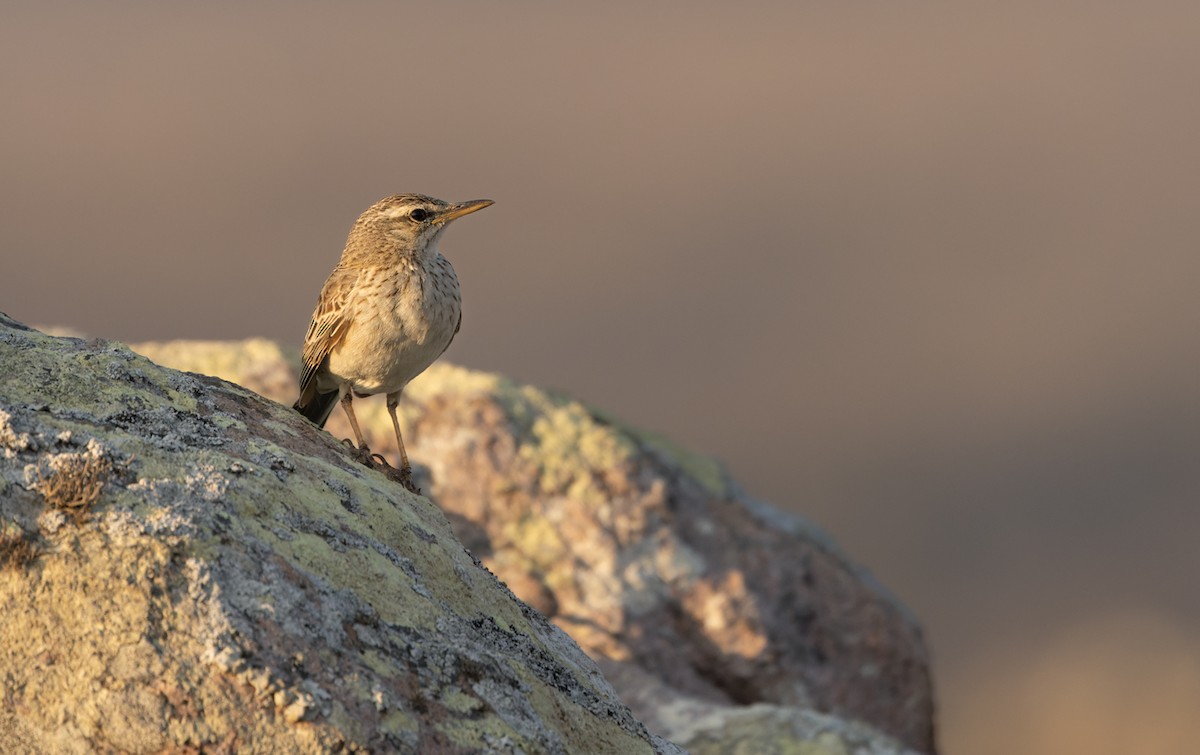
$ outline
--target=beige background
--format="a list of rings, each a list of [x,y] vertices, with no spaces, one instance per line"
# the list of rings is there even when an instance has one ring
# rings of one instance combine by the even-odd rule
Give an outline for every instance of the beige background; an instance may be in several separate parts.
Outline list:
[[[1193,3],[1002,3],[811,4],[658,3],[552,4],[210,4],[203,10],[152,4],[7,4],[0,22],[0,309],[28,323],[72,325],[90,334],[126,340],[267,336],[298,344],[319,289],[356,214],[386,193],[417,190],[450,199],[493,198],[498,205],[459,223],[442,242],[463,280],[467,315],[450,359],[563,390],[722,458],[749,490],[822,523],[922,617],[936,658],[942,743],[947,753],[1168,753],[1192,751],[1200,731],[1200,599],[1197,592],[1200,472],[1200,299],[1200,7]]]

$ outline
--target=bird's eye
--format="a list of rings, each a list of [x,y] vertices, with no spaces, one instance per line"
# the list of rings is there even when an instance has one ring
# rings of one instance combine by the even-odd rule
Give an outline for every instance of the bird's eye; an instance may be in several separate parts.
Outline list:
[[[410,218],[415,221],[421,222],[425,220],[429,217],[429,213],[424,209],[418,208],[411,211]]]

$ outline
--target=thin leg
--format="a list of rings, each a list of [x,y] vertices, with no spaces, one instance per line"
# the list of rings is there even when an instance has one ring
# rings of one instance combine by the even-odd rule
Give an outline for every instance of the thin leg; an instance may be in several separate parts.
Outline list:
[[[352,391],[347,391],[341,400],[341,404],[350,423],[358,444],[359,449],[364,450],[369,450],[366,444],[352,407]]]
[[[411,472],[411,467],[406,452],[405,446],[402,439],[401,432],[396,412],[400,397],[400,392],[387,394],[387,408],[391,417],[395,432],[399,450],[401,462],[401,470],[405,472]]]

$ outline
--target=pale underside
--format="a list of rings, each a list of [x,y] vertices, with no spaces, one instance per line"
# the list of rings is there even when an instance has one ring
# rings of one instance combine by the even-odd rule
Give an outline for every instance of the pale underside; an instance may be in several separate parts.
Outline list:
[[[398,394],[408,382],[426,369],[446,350],[456,333],[461,317],[460,286],[451,264],[434,249],[427,249],[427,265],[408,258],[392,269],[336,269],[325,284],[305,347],[306,378],[310,375],[319,393],[355,391],[358,395]]]

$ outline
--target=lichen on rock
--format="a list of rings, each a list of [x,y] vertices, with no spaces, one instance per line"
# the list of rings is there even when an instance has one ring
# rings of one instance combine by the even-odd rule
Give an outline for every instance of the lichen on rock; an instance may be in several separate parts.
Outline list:
[[[198,750],[260,752],[394,751],[493,752],[677,752],[672,744],[651,736],[619,700],[596,666],[566,634],[517,600],[461,546],[439,508],[350,460],[341,446],[287,408],[219,379],[170,371],[114,342],[49,337],[0,317],[0,520],[5,534],[37,545],[34,558],[0,569],[0,751],[68,752]],[[76,517],[51,502],[58,489],[66,500],[88,497],[88,517]],[[54,476],[92,468],[81,485],[55,488]]]
[[[424,489],[447,514],[458,538],[521,598],[545,614],[596,659],[621,696],[652,731],[698,749],[757,752],[753,747],[778,734],[779,752],[933,753],[933,701],[928,657],[918,624],[906,608],[812,523],[748,496],[717,462],[564,396],[441,362],[412,382],[401,403],[406,439]],[[277,376],[295,374],[283,357],[272,366],[222,376],[286,402],[295,397],[292,383]],[[381,399],[355,403],[362,429],[374,451],[395,454],[394,437]],[[327,425],[336,438],[349,434],[338,412]],[[846,725],[810,727],[812,716]],[[166,353],[161,345],[142,345],[144,353]],[[699,725],[728,720],[724,728]]]

